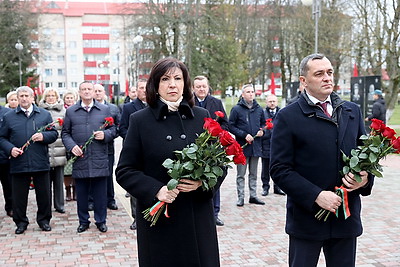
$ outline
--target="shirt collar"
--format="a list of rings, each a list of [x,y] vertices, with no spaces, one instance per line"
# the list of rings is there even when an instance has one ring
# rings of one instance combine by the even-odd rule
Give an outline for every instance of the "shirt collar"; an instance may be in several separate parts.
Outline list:
[[[313,104],[328,102],[330,104],[332,103],[331,100],[330,94],[324,101],[321,101],[316,98],[312,96],[307,92],[305,92],[310,100],[311,102],[312,100]]]

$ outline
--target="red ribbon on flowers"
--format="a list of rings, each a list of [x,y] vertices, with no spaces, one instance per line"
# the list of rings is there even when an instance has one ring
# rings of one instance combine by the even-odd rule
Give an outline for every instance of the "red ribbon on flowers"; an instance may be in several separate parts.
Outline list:
[[[150,208],[150,215],[152,216],[166,203],[164,202],[158,201],[157,203]]]
[[[346,188],[343,185],[339,187],[336,186],[335,189],[337,194],[342,198],[342,202],[341,206],[343,207],[343,211],[345,219],[346,219],[351,216],[351,215],[348,204],[348,193]],[[336,211],[336,215],[338,218],[339,214],[339,207]]]
[[[165,209],[164,213],[165,217],[169,218],[170,216],[168,214],[168,205],[167,203]]]

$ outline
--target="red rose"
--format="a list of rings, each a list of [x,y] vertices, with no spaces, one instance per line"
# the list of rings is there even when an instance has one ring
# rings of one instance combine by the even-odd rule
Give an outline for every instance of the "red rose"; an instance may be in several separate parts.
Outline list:
[[[227,146],[235,142],[235,140],[232,136],[228,131],[223,130],[219,135],[219,140],[222,146]]]
[[[111,126],[114,124],[114,120],[113,117],[106,117],[105,120],[105,124]]]
[[[383,122],[383,121],[377,119],[373,119],[371,120],[372,122],[370,128],[376,131],[376,132],[380,132],[385,129],[386,125]]]
[[[234,163],[236,164],[240,164],[245,165],[246,163],[246,158],[242,152],[241,154],[235,155],[233,159]]]
[[[274,124],[272,122],[272,118],[268,118],[270,119],[267,119],[265,125],[266,129],[270,130],[273,129]]]
[[[223,131],[219,123],[214,120],[210,118],[204,118],[205,124],[204,122],[203,128],[208,131],[211,135],[215,137],[217,136]]]
[[[62,118],[58,118],[57,120],[60,126],[62,126],[64,122]]]
[[[392,129],[389,127],[385,127],[382,133],[382,136],[388,138],[386,139],[390,139],[390,140],[394,138],[396,134],[396,132]]]
[[[220,111],[216,111],[214,114],[218,117],[223,118],[224,117],[224,113]]]
[[[236,141],[234,142],[228,146],[225,147],[226,154],[229,155],[237,155],[241,153],[242,153],[242,149],[240,145]]]
[[[391,140],[391,144],[394,149],[396,149],[395,153],[398,153],[399,155],[400,151],[400,137],[398,137],[396,138]]]

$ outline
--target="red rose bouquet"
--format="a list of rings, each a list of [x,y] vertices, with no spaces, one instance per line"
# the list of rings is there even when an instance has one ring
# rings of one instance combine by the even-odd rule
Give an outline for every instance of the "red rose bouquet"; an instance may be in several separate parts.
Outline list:
[[[58,118],[58,119],[50,123],[39,128],[36,132],[36,133],[40,133],[47,130],[51,130],[57,123],[61,126],[63,125],[63,120],[62,118]],[[24,145],[21,148],[21,150],[24,150],[28,148],[32,140],[32,136],[31,136],[28,141],[26,141]]]
[[[342,151],[342,157],[344,164],[340,175],[345,175],[352,172],[357,182],[361,182],[361,178],[358,172],[365,171],[377,177],[383,177],[382,173],[383,169],[379,162],[383,158],[384,158],[391,153],[400,153],[400,137],[395,137],[396,133],[394,130],[387,126],[380,120],[376,119],[372,119],[371,127],[371,131],[369,135],[362,135],[359,139],[363,141],[363,145],[351,150],[350,156],[345,155]],[[337,195],[342,196],[342,202],[341,206],[343,209],[344,215],[346,219],[351,215],[348,207],[347,194],[346,188],[343,185],[335,188]],[[330,214],[330,212],[322,208],[315,216],[319,220],[323,218],[325,222]],[[339,208],[336,212],[337,217],[339,214]]]
[[[241,147],[228,131],[223,130],[218,122],[210,118],[205,118],[203,128],[206,130],[196,138],[195,142],[187,146],[180,151],[174,151],[177,159],[173,160],[168,158],[163,162],[163,166],[168,169],[168,173],[172,179],[168,182],[167,186],[169,190],[175,189],[181,179],[201,180],[203,190],[211,190],[217,183],[217,179],[223,175],[223,168],[230,167],[229,163],[233,162],[236,164],[246,164],[246,160]],[[155,205],[143,211],[144,218],[151,222],[151,226],[155,225],[159,217],[163,212],[166,217],[169,217],[168,212],[168,204],[159,200]],[[217,117],[224,117],[223,112],[217,111],[215,113]]]
[[[99,128],[97,131],[103,130],[104,129],[108,126],[112,126],[114,124],[114,120],[113,117],[106,117],[104,122]],[[83,152],[84,151],[85,151],[88,145],[89,146],[91,144],[94,138],[94,131],[91,136],[89,138],[84,144],[81,148]],[[81,156],[75,156],[68,160],[67,165],[72,165],[78,158],[83,156],[83,155]]]

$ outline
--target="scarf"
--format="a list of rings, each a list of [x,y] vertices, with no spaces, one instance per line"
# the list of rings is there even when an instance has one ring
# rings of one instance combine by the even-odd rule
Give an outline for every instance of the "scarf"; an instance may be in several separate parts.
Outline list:
[[[168,110],[172,112],[173,111],[177,111],[182,100],[183,100],[183,96],[182,96],[175,102],[168,101],[163,98],[160,96],[159,95],[160,100],[168,106]]]

